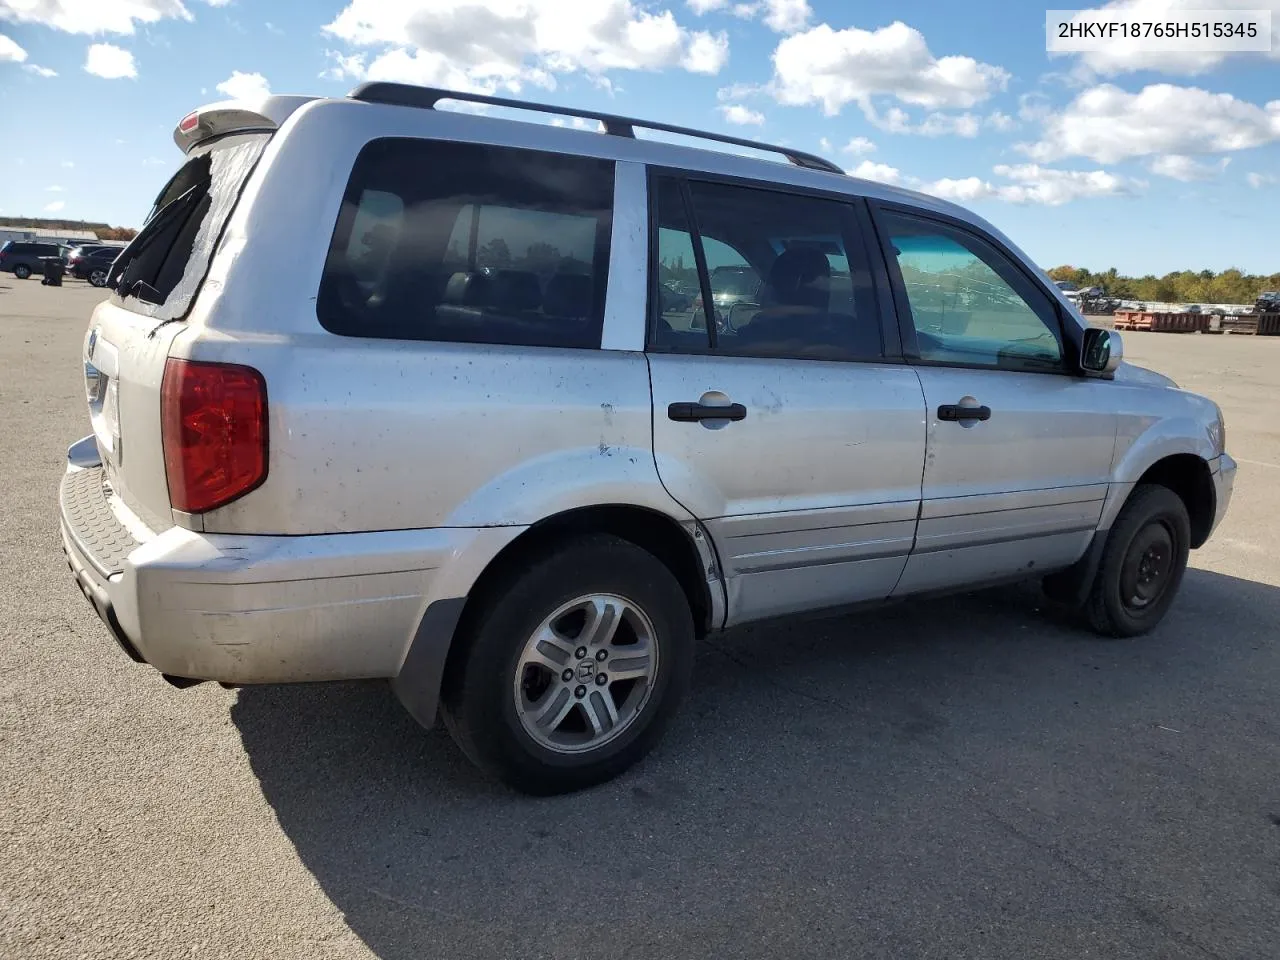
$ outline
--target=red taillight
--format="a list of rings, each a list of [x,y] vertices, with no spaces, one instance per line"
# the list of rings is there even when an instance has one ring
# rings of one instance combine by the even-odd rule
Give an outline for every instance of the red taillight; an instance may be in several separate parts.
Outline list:
[[[170,501],[174,509],[196,514],[222,506],[256,488],[266,479],[268,463],[267,398],[265,381],[257,370],[246,366],[174,359],[167,359],[161,389],[161,432]]]
[[[179,131],[183,133],[189,132],[197,126],[199,119],[197,112],[193,112],[182,118],[179,124]]]

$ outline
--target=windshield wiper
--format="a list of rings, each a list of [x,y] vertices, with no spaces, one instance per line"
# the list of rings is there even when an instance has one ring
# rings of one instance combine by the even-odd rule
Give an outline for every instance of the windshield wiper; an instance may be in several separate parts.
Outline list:
[[[114,290],[123,298],[138,294],[141,281],[130,282],[130,270],[168,225],[172,225],[180,214],[184,213],[208,192],[212,180],[206,179],[197,183],[159,210],[120,255],[119,259],[122,265],[115,279]]]

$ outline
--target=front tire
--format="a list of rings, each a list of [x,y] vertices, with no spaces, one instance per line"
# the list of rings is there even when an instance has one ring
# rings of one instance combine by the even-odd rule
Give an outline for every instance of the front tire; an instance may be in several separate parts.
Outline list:
[[[688,599],[672,572],[653,555],[625,540],[599,535],[574,539],[535,560],[526,570],[510,575],[480,598],[481,612],[456,642],[464,645],[449,664],[440,709],[450,733],[466,755],[483,770],[523,792],[540,795],[571,792],[612,779],[639,761],[660,739],[687,690],[693,668],[695,632]]]
[[[28,279],[32,274],[30,267],[25,264],[18,264],[13,270],[15,278],[22,280]]]
[[[94,269],[89,275],[87,279],[92,286],[99,288],[106,286],[108,276],[107,271],[100,269]]]
[[[1190,521],[1186,506],[1178,495],[1164,486],[1145,484],[1136,487],[1114,523],[1104,548],[1098,571],[1085,605],[1085,612],[1094,631],[1110,637],[1134,637],[1148,632],[1161,622],[1175,598],[1186,569],[1190,540]]]

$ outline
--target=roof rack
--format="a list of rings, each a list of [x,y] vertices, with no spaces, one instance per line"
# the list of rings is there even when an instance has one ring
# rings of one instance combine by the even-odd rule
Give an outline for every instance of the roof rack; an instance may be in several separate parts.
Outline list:
[[[440,101],[449,100],[470,102],[596,120],[602,124],[607,135],[634,138],[636,127],[720,142],[780,154],[795,166],[841,174],[845,173],[839,166],[819,156],[785,147],[668,124],[625,117],[604,113],[458,91],[390,82],[364,82],[347,94],[349,98],[365,102],[434,109]]]

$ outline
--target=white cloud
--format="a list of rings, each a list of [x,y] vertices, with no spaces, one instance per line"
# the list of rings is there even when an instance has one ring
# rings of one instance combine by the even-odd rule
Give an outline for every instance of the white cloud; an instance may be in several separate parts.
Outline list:
[[[1134,157],[1164,154],[1201,154],[1245,149],[1280,140],[1280,99],[1261,107],[1225,93],[1216,94],[1197,88],[1162,84],[1150,85],[1134,95],[1107,83],[1084,91],[1060,112],[1043,117],[1043,132],[1039,142],[1018,145],[1020,150],[1039,162],[1080,155],[1106,164]]]
[[[269,84],[263,75],[257,72],[247,73],[235,70],[228,79],[219,83],[214,87],[217,91],[234,100],[249,100],[258,99],[270,96]]]
[[[42,212],[51,213],[56,213],[62,211],[66,205],[64,201],[59,200],[48,203],[44,207]]]
[[[336,80],[353,79],[364,79],[366,72],[365,58],[363,54],[345,55],[338,51],[326,50],[324,55],[332,61],[332,65],[321,72],[320,77],[324,79]]]
[[[793,33],[804,28],[814,13],[806,0],[762,0],[765,10],[764,23],[772,30],[779,33]]]
[[[873,32],[854,28],[837,31],[825,23],[781,40],[773,55],[775,71],[772,88],[778,101],[792,105],[821,104],[827,116],[835,115],[848,103],[857,102],[866,111],[871,110],[871,97],[879,95],[891,96],[904,103],[932,109],[973,107],[1006,86],[1010,76],[1004,69],[962,56],[934,57],[920,32],[899,21]]]
[[[756,84],[737,82],[717,90],[717,100],[721,102],[739,100],[765,91],[766,87]]]
[[[763,113],[751,109],[739,104],[724,104],[719,108],[725,120],[730,123],[740,125],[761,125],[766,121]]]
[[[1048,168],[1033,164],[998,165],[992,169],[997,176],[1011,182],[1002,184],[989,182],[978,177],[956,179],[946,178],[919,185],[922,191],[956,202],[970,202],[982,199],[996,199],[1016,204],[1035,204],[1059,206],[1076,199],[1128,195],[1136,192],[1145,185],[1138,181],[1102,170],[1080,171]]]
[[[997,189],[994,185],[975,176],[957,179],[944,178],[921,186],[924,191],[944,199],[962,203],[980,199],[986,199],[996,195]]]
[[[614,70],[659,70],[676,67],[699,73],[718,73],[728,58],[728,35],[691,30],[679,23],[670,9],[656,9],[638,0],[594,0],[589,4],[569,4],[559,0],[408,0],[393,4],[376,0],[351,0],[323,31],[356,47],[373,48],[377,53],[366,68],[370,79],[399,79],[491,93],[499,88],[518,91],[525,82],[546,82],[550,75],[579,72],[594,76]]]
[[[753,19],[762,13],[764,22],[767,27],[777,33],[793,33],[804,28],[814,14],[807,0],[756,0],[752,2],[741,2],[730,4],[730,0],[686,0],[687,5],[695,14],[700,15],[728,8],[728,12],[741,19]]]
[[[267,31],[274,34],[280,35],[284,35],[284,30],[267,20],[264,24]]]
[[[68,169],[74,168],[75,165],[73,161],[68,160],[60,162],[61,167]]]
[[[717,74],[728,60],[729,47],[727,34],[722,32],[714,35],[706,32],[694,33],[688,45],[687,51],[680,65],[689,72],[712,75]]]
[[[107,79],[135,78],[137,74],[133,53],[111,44],[99,43],[89,46],[83,69],[89,73]]]
[[[51,185],[46,188],[46,192],[51,192],[58,193],[65,192],[64,187],[54,184],[56,185]]]
[[[876,151],[876,146],[872,141],[865,137],[859,136],[854,136],[846,145],[841,148],[842,151],[855,155],[861,155]]]
[[[25,64],[22,68],[26,71],[42,78],[50,78],[58,76],[57,71],[53,69],[33,64]]]
[[[1041,121],[1052,115],[1054,108],[1049,98],[1044,94],[1037,91],[1033,91],[1019,96],[1019,117],[1026,122],[1036,122]]]
[[[909,114],[899,107],[891,107],[881,113],[868,103],[862,106],[869,122],[881,129],[894,134],[911,134],[932,137],[951,135],[972,138],[978,135],[981,124],[980,119],[972,113],[950,114],[937,112],[930,113],[918,124],[913,123]]]
[[[0,0],[0,19],[22,24],[27,23],[44,25],[68,33],[88,35],[106,33],[132,35],[135,31],[135,23],[151,24],[167,18],[191,21],[193,17],[180,0]]]
[[[892,185],[900,185],[903,181],[903,176],[900,170],[889,165],[868,160],[864,160],[856,167],[846,171],[850,176],[858,178],[877,181]]]
[[[149,156],[142,161],[142,166],[162,166],[166,165],[166,161],[154,156]]]
[[[995,111],[984,117],[983,124],[1001,132],[1006,132],[1012,129],[1016,126],[1016,121],[1009,115],[999,111]]]
[[[12,62],[21,63],[25,61],[28,55],[25,50],[7,35],[0,34],[0,62]],[[1,4],[5,0],[0,0]]]
[[[1150,171],[1155,174],[1185,182],[1208,179],[1224,171],[1231,161],[1229,157],[1223,158],[1216,164],[1201,163],[1188,156],[1179,154],[1165,154],[1154,158],[1149,165]]]
[[[1083,76],[1093,74],[1107,76],[1147,70],[1174,75],[1197,75],[1211,71],[1230,58],[1280,59],[1280,3],[1275,0],[1213,0],[1212,4],[1201,0],[1115,0],[1094,9],[1108,20],[1138,22],[1162,22],[1170,12],[1211,9],[1221,12],[1268,9],[1272,11],[1271,22],[1272,38],[1271,53],[1215,51],[1150,52],[1127,49],[1119,42],[1101,50],[1078,54]]]
[[[1274,175],[1255,172],[1249,172],[1246,176],[1246,180],[1251,187],[1257,189],[1273,184],[1280,183],[1280,178]]]
[[[568,120],[564,118],[556,117],[549,122],[553,126],[564,128],[571,128],[577,130],[599,132],[602,127],[601,123],[595,120],[591,120],[581,117],[574,117]]]
[[[930,113],[914,132],[924,136],[933,136],[954,135],[966,138],[974,138],[979,134],[980,123],[979,118],[970,113],[952,114]]]

